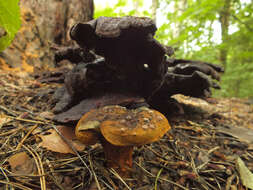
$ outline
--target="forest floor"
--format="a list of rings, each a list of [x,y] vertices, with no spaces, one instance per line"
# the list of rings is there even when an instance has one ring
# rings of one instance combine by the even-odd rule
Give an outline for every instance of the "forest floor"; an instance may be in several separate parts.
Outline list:
[[[253,171],[253,103],[248,100],[233,98],[227,99],[223,98],[219,99],[212,98],[205,100],[178,95],[174,97],[183,105],[184,113],[172,115],[169,119],[172,128],[160,141],[134,149],[133,158],[133,169],[130,177],[122,179],[114,170],[106,168],[102,147],[98,144],[91,146],[84,146],[75,140],[72,128],[60,125],[47,118],[51,118],[52,100],[53,91],[61,84],[46,84],[38,82],[30,75],[24,72],[16,71],[1,70],[0,75],[0,170],[0,189],[8,189],[13,186],[17,189],[59,189],[63,190],[74,189],[83,189],[92,190],[99,189],[136,190],[205,189],[230,190],[253,188],[253,175],[249,170]],[[57,133],[55,129],[59,130],[64,137],[74,146],[81,156],[81,160]]]

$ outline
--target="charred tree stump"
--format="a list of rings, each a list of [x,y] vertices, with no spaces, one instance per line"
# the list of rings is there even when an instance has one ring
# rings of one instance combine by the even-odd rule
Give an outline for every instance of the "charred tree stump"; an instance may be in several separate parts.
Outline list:
[[[91,109],[113,104],[124,105],[129,107],[144,104],[162,110],[166,110],[165,106],[169,107],[168,103],[173,102],[170,97],[175,94],[182,94],[197,97],[207,97],[211,95],[210,88],[219,88],[218,84],[211,79],[219,80],[219,76],[223,69],[216,65],[209,63],[189,60],[177,59],[168,59],[172,52],[172,48],[166,47],[153,38],[157,29],[152,19],[127,16],[125,17],[103,17],[84,23],[79,23],[73,26],[70,31],[70,36],[78,45],[78,47],[65,49],[57,52],[55,56],[57,60],[67,59],[77,65],[65,77],[65,85],[61,91],[62,97],[55,106],[54,112],[58,113],[55,118],[56,121],[65,123],[77,121],[82,115]]]

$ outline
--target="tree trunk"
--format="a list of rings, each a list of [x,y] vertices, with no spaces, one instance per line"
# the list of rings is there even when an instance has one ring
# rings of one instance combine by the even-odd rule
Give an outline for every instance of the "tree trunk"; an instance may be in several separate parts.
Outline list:
[[[156,23],[157,19],[156,16],[157,15],[158,3],[159,3],[158,0],[152,0],[152,17],[155,23]]]
[[[240,89],[241,84],[241,80],[239,79],[235,81],[235,86],[233,86],[231,87],[235,90],[233,91],[234,93],[234,97],[239,97],[240,93],[240,91],[241,87]]]
[[[185,11],[187,8],[188,3],[187,0],[176,0],[174,4],[174,12],[176,13],[175,16],[176,18],[181,16]],[[173,29],[173,38],[177,38],[181,35],[183,31],[184,21],[179,21],[175,20],[175,25]],[[186,44],[183,45],[186,46]]]
[[[224,69],[226,69],[227,59],[228,49],[227,44],[228,40],[228,36],[229,26],[230,16],[231,0],[224,0],[224,4],[222,10],[220,12],[219,18],[221,26],[221,27],[222,45],[220,49],[220,60],[224,67]]]
[[[80,21],[84,22],[92,19],[94,7],[93,6],[93,0],[49,0],[20,0],[21,14],[22,24],[21,28],[10,47],[5,50],[0,56],[0,66],[2,61],[3,61],[10,66],[17,67],[31,65],[37,67],[53,66],[53,51],[50,50],[50,44],[55,43],[61,45],[66,45],[71,43],[68,34],[69,30],[73,24]]]
[[[139,16],[139,12],[140,4],[139,0],[134,0],[136,1],[133,1],[135,12],[135,16]]]

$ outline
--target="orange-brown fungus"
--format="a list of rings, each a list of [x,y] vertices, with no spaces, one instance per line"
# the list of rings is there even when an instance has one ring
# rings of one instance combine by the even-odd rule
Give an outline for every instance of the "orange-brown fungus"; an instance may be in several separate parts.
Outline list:
[[[114,169],[118,172],[120,176],[125,177],[129,176],[130,173],[132,168],[132,160],[133,146],[116,146],[103,139],[101,142],[102,145],[104,150],[106,161],[107,159],[107,166]]]
[[[151,143],[160,139],[170,128],[168,121],[163,114],[157,111],[142,107],[135,110],[128,110],[128,115],[123,115],[117,119],[113,119],[102,122],[100,128],[102,134],[106,140],[115,145],[120,146],[127,146],[142,145],[146,144]]]
[[[139,108],[135,110],[127,110],[126,108],[118,106],[108,106],[90,111],[83,116],[78,123],[76,129],[76,135],[78,139],[82,142],[86,144],[94,144],[99,138],[104,150],[105,154],[108,164],[108,166],[113,168],[117,171],[123,176],[126,176],[130,170],[128,169],[132,167],[132,158],[133,146],[143,145],[149,143],[159,140],[170,128],[168,121],[160,112],[143,107]]]
[[[77,139],[83,143],[83,144],[88,145],[92,145],[98,143],[96,142],[100,142],[99,141],[100,134],[98,132],[91,130],[87,130],[84,132],[76,132]]]

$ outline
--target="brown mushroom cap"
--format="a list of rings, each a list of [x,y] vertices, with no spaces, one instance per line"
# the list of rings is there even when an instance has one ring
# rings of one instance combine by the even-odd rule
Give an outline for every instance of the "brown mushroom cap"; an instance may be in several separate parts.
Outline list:
[[[126,112],[126,108],[118,106],[108,106],[98,109],[94,109],[83,115],[81,119],[79,121],[75,129],[75,133],[77,138],[78,139],[83,143],[87,145],[91,145],[96,143],[99,142],[99,139],[101,135],[100,128],[101,123],[106,119],[109,118],[114,118],[121,114]]]
[[[128,110],[127,114],[121,115],[119,118],[105,121],[101,123],[100,129],[102,134],[107,141],[114,145],[121,146],[127,146],[142,145],[146,144],[151,143],[160,139],[170,128],[168,121],[163,114],[157,111],[153,110],[143,107],[133,110]]]
[[[92,145],[98,142],[99,140],[100,135],[99,132],[99,128],[100,122],[96,121],[92,121],[86,122],[87,116],[88,118],[90,114],[91,116],[95,111],[96,110],[91,110],[91,111],[84,115],[79,121],[75,129],[75,133],[77,138],[78,139],[83,143],[87,145]]]
[[[81,142],[86,145],[92,145],[98,143],[96,142],[100,142],[99,141],[100,134],[97,132],[93,130],[87,130],[84,132],[79,132],[81,131],[75,132],[76,134],[77,139]]]
[[[153,142],[161,138],[170,128],[168,121],[160,112],[143,107],[139,108],[135,110],[127,110],[126,108],[119,106],[105,106],[105,107],[93,110],[85,114],[78,123],[76,129],[76,135],[79,140],[86,144],[93,144],[97,141],[99,137],[100,132],[109,143],[118,146],[128,146],[141,145]]]

